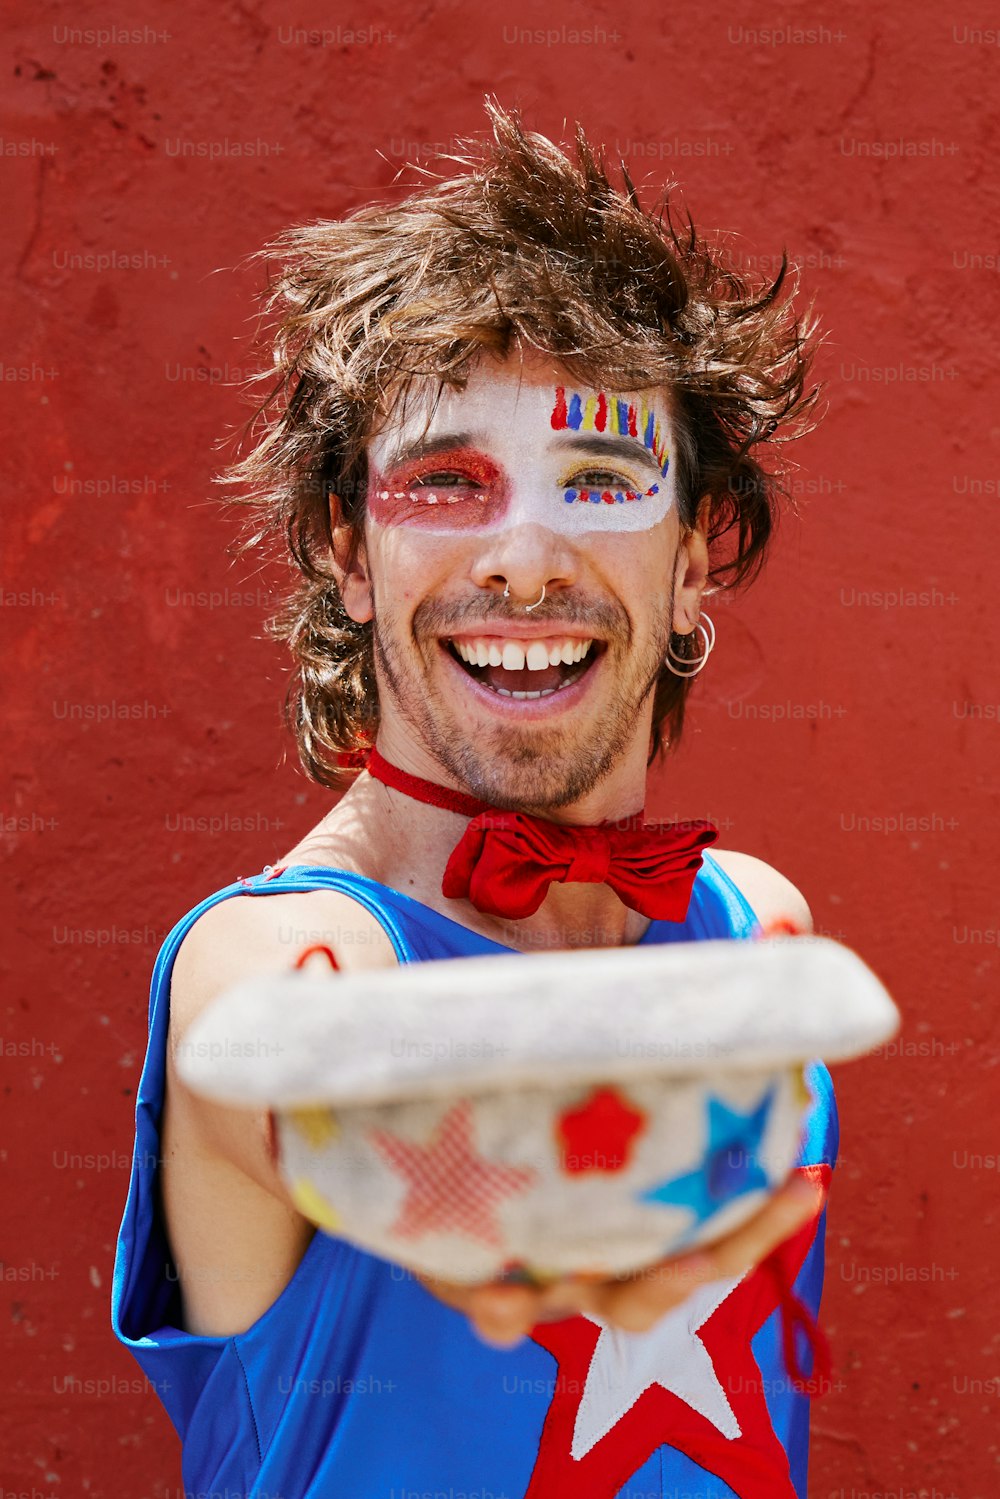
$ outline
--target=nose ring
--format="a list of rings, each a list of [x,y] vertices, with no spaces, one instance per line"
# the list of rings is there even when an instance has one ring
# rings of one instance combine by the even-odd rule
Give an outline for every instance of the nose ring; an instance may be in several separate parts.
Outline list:
[[[543,584],[540,598],[531,605],[525,606],[526,612],[530,612],[544,600],[546,591],[545,585]],[[506,599],[510,594],[509,581],[505,588],[503,596]]]

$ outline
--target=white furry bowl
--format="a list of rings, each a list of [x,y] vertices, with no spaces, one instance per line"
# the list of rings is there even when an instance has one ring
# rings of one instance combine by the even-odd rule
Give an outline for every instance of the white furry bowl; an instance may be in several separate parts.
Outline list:
[[[895,1033],[899,1016],[884,987],[856,954],[827,938],[801,937],[742,942],[719,941],[448,960],[359,973],[305,970],[243,982],[219,997],[189,1030],[177,1056],[181,1077],[195,1092],[244,1107],[267,1107],[276,1113],[281,1172],[303,1214],[327,1230],[418,1273],[468,1283],[514,1272],[541,1279],[565,1273],[624,1274],[726,1232],[757,1210],[794,1165],[810,1100],[802,1069],[812,1059],[840,1060],[860,1054]]]

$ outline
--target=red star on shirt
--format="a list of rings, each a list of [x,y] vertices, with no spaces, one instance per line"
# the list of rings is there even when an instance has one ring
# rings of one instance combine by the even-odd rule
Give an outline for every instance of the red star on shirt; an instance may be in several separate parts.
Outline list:
[[[583,1316],[534,1327],[531,1338],[555,1356],[559,1369],[526,1499],[612,1499],[661,1444],[670,1445],[728,1484],[743,1499],[796,1499],[785,1451],[770,1422],[760,1371],[751,1351],[751,1340],[779,1304],[775,1278],[759,1267],[739,1281],[709,1283],[645,1335],[620,1335]],[[813,1242],[819,1216],[774,1252],[785,1285],[791,1286]],[[800,1173],[828,1186],[829,1166],[798,1167]]]
[[[584,1105],[564,1112],[557,1121],[556,1132],[562,1151],[561,1162],[563,1170],[570,1174],[592,1171],[614,1172],[623,1169],[627,1163],[633,1139],[646,1126],[644,1113],[627,1105],[616,1090],[610,1087],[596,1088]]]
[[[457,1233],[493,1246],[502,1246],[503,1238],[495,1216],[499,1202],[526,1189],[537,1175],[533,1169],[493,1164],[477,1154],[474,1143],[472,1104],[465,1098],[454,1105],[437,1125],[431,1144],[425,1146],[401,1139],[381,1129],[370,1130],[369,1139],[387,1162],[407,1182],[407,1193],[399,1216],[391,1231],[402,1238],[418,1238],[434,1230]]]

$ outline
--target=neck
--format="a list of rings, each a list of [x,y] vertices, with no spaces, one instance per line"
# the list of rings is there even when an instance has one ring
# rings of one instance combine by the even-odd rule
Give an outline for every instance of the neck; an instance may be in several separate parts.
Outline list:
[[[625,906],[607,885],[553,884],[536,913],[513,921],[478,911],[469,901],[448,899],[441,893],[441,882],[448,859],[471,814],[428,805],[362,771],[325,823],[327,832],[354,831],[360,872],[413,898],[498,943],[524,951],[579,946],[597,947],[635,944],[649,926],[649,918]],[[532,807],[533,814],[569,825],[590,825],[604,820],[639,816],[644,802],[645,764],[641,784],[627,783],[616,790],[603,782],[601,796],[591,795],[574,804],[549,811]],[[380,743],[381,754],[400,770],[457,791],[465,791],[428,757],[401,746],[394,752]]]

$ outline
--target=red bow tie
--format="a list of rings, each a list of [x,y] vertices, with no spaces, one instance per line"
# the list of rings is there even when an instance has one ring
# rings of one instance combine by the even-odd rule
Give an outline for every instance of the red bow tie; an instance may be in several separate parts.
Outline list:
[[[374,748],[358,758],[369,773],[389,786],[423,802],[472,818],[449,858],[441,885],[445,897],[469,900],[479,911],[506,918],[522,918],[538,911],[552,882],[608,883],[625,905],[651,918],[681,922],[685,918],[704,847],[718,838],[718,830],[708,821],[694,821],[681,825],[622,827],[613,821],[586,827],[561,825],[527,814],[496,809],[471,796],[418,778],[392,765]]]

